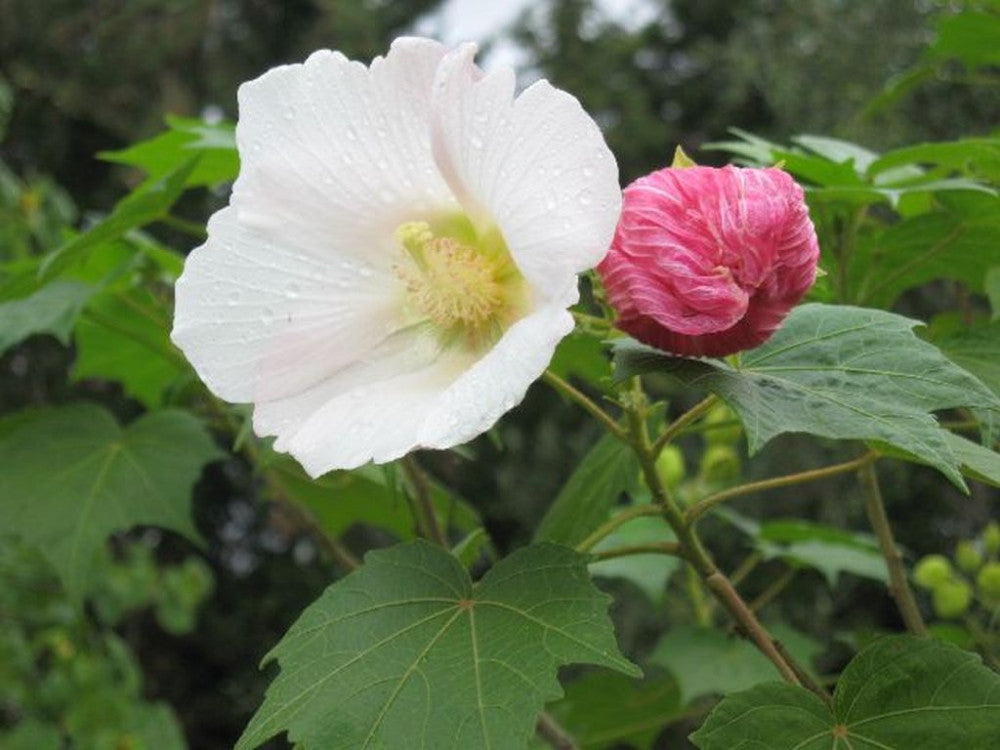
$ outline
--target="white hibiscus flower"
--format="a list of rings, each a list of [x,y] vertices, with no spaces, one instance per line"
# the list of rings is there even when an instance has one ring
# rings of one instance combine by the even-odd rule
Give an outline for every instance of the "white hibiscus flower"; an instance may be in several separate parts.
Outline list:
[[[573,328],[567,308],[577,300],[577,274],[601,261],[608,248],[621,206],[616,164],[598,129],[573,97],[541,80],[514,98],[514,73],[508,68],[485,74],[474,64],[475,44],[449,50],[432,40],[404,37],[368,67],[329,50],[315,53],[303,64],[278,67],[240,88],[237,133],[241,167],[229,205],[210,218],[207,242],[191,253],[177,287],[173,338],[214,393],[233,402],[254,402],[254,431],[277,436],[275,449],[293,454],[311,475],[395,459],[416,448],[446,448],[465,442],[486,430],[522,399],[529,385],[544,371],[559,340]]]

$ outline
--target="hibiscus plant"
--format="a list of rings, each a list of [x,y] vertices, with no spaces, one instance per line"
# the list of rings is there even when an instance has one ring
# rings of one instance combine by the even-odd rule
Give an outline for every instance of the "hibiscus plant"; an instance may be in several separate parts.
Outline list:
[[[739,131],[712,147],[733,159],[726,167],[699,166],[681,150],[622,191],[614,155],[574,95],[540,80],[517,93],[511,69],[480,70],[474,46],[403,37],[368,65],[325,50],[240,86],[237,124],[170,119],[168,133],[103,157],[138,168],[146,179],[105,217],[47,250],[5,259],[0,282],[0,350],[42,333],[76,345],[72,378],[116,382],[141,408],[124,423],[94,400],[19,412],[0,420],[0,530],[46,558],[75,612],[111,607],[108,542],[142,525],[203,541],[192,519],[192,490],[209,464],[236,455],[327,558],[332,582],[275,644],[259,644],[274,679],[236,746],[248,750],[281,735],[300,748],[403,748],[650,747],[663,727],[684,725],[699,750],[1000,748],[1000,528],[989,523],[950,560],[940,554],[915,562],[896,540],[883,497],[884,478],[903,462],[942,476],[959,491],[1000,485],[997,424],[1000,417],[1000,140],[995,136],[917,145],[880,154],[831,137],[799,136],[782,145]],[[500,553],[489,532],[496,519],[442,481],[438,460],[493,429],[538,380],[604,432],[551,500],[530,544]],[[898,613],[878,637],[843,642],[841,660],[818,661],[819,644],[769,610],[799,573],[864,578],[889,591]],[[807,500],[811,488],[833,481],[866,512],[866,532],[800,519],[752,518],[740,503],[779,491]],[[661,620],[650,647],[621,649],[610,595],[645,601]],[[228,201],[202,227],[174,209],[187,191],[209,187]],[[182,612],[184,633],[211,584],[197,568]],[[921,322],[915,298],[930,289],[952,309]],[[197,247],[162,245],[150,225],[196,236]],[[150,582],[129,606],[148,606],[166,595]],[[164,707],[156,715],[161,738],[179,735]],[[772,473],[761,474],[753,457],[767,447]],[[158,730],[133,721],[152,748]]]

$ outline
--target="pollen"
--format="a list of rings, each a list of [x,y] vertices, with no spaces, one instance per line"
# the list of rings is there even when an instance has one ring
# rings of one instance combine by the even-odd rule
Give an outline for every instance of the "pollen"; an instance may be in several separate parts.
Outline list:
[[[407,222],[397,228],[393,237],[408,257],[394,267],[404,284],[407,308],[416,318],[430,323],[438,334],[449,343],[459,340],[474,347],[494,342],[516,316],[523,280],[514,265],[498,232],[478,235],[464,217],[433,228],[429,222]]]

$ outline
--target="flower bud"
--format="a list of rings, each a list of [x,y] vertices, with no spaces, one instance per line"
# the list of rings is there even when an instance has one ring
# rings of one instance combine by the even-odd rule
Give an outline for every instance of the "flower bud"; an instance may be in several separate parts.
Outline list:
[[[973,595],[972,588],[964,580],[951,580],[938,585],[932,592],[932,603],[935,613],[940,617],[946,619],[958,618],[967,611],[971,603]]]
[[[668,489],[674,489],[682,482],[685,476],[685,464],[683,452],[677,445],[667,445],[660,453],[656,461],[656,469],[661,481]]]
[[[917,563],[913,575],[914,581],[923,588],[932,589],[950,580],[953,572],[951,564],[948,559],[941,555],[929,555],[924,557]]]
[[[610,302],[617,312],[617,326],[640,341],[673,353],[694,356],[720,356],[757,346],[768,338],[815,281],[819,253],[818,240],[799,186],[781,169],[728,168],[692,167],[662,169],[637,180],[624,191],[623,209],[611,250],[599,267]]]
[[[985,528],[982,533],[982,542],[988,556],[995,557],[1000,551],[1000,523],[992,520]]]
[[[963,540],[956,545],[955,556],[955,560],[958,568],[967,573],[973,573],[979,569],[983,563],[983,559],[981,554],[974,543],[968,540]]]
[[[703,433],[704,441],[710,445],[736,445],[740,440],[743,433],[742,427],[734,412],[726,405],[720,403],[713,407],[707,414],[704,421],[707,428]]]
[[[699,468],[699,473],[702,478],[708,481],[720,483],[728,483],[737,479],[740,475],[742,467],[739,455],[732,447],[725,445],[712,445],[707,448],[702,457]]]
[[[1000,603],[1000,562],[989,562],[979,572],[976,581],[977,586],[981,595],[985,601],[991,604]]]

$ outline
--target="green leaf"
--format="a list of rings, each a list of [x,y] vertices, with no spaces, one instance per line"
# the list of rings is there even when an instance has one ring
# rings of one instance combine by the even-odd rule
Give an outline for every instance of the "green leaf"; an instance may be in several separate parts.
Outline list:
[[[170,314],[155,295],[141,288],[122,291],[113,290],[93,298],[76,328],[75,339],[77,354],[71,374],[73,379],[96,378],[120,383],[127,394],[138,400],[148,408],[155,409],[162,404],[165,389],[190,370],[182,356],[169,339]]]
[[[578,332],[574,332],[560,340],[548,369],[565,379],[575,375],[594,387],[606,390],[612,374],[610,362],[603,343],[594,336]]]
[[[621,747],[622,743],[641,748],[649,748],[661,728],[681,719],[685,713],[677,683],[669,677],[643,682],[619,674],[595,670],[566,685],[564,698],[548,707],[548,711],[571,733],[580,747],[598,749]]]
[[[20,722],[8,731],[0,732],[0,745],[7,750],[60,750],[64,746],[62,735],[55,724],[48,724],[32,719],[28,719]]]
[[[937,37],[928,50],[930,56],[939,59],[958,59],[968,67],[991,66],[1000,64],[1000,15],[995,13],[966,11],[958,14],[943,14],[938,24]]]
[[[712,694],[728,694],[779,678],[779,674],[773,664],[745,639],[728,634],[717,628],[693,626],[678,626],[671,629],[660,641],[650,658],[651,662],[667,668],[678,682],[682,704],[687,705],[697,698]],[[793,657],[811,672],[811,660],[823,650],[821,644],[786,626],[780,624],[769,628],[770,632],[779,639]]]
[[[918,322],[884,311],[844,306],[809,304],[795,308],[775,335],[761,347],[743,354],[739,370],[722,361],[677,358],[631,342],[618,347],[616,377],[654,371],[719,394],[736,412],[744,425],[751,454],[757,451],[769,440],[783,433],[804,432],[828,438],[868,440],[895,446],[941,471],[959,487],[965,488],[956,458],[932,411],[969,405],[995,409],[1000,400],[980,382],[946,358],[936,347],[917,338],[911,330]]]
[[[213,186],[235,179],[239,169],[239,159],[236,147],[234,128],[231,123],[209,124],[200,120],[168,116],[166,120],[169,129],[151,139],[134,144],[123,150],[102,152],[97,155],[106,161],[134,166],[143,170],[151,177],[159,179],[197,153],[202,157],[193,171],[187,176],[185,184],[189,186]]]
[[[982,291],[983,279],[987,271],[1000,263],[1000,244],[996,240],[1000,230],[1000,197],[967,192],[949,196],[947,210],[923,214],[899,222],[859,244],[857,256],[852,262],[854,300],[860,304],[889,308],[904,291],[941,278],[962,281],[974,291]]]
[[[1000,397],[1000,321],[995,323],[975,325],[962,329],[940,338],[935,338],[934,342],[952,361],[975,376],[996,394]]]
[[[1000,454],[979,444],[949,432],[948,441],[965,475],[972,479],[995,486],[1000,487]]]
[[[46,333],[53,335],[64,344],[68,344],[78,314],[95,290],[87,284],[69,281],[58,281],[43,287],[29,296],[0,304],[0,354],[31,335]]]
[[[793,565],[810,567],[822,573],[830,586],[835,586],[842,572],[887,583],[888,573],[876,539],[868,535],[806,521],[771,521],[762,523],[756,535],[757,548],[768,558],[779,558]]]
[[[562,488],[536,530],[535,541],[549,541],[571,546],[580,542],[605,521],[621,495],[636,484],[639,472],[638,461],[630,448],[610,434],[601,438],[584,458]]]
[[[591,663],[635,675],[640,672],[619,654],[606,610],[609,599],[590,584],[583,556],[553,544],[525,548],[502,560],[475,586],[457,560],[445,550],[417,541],[367,555],[364,566],[332,586],[305,611],[267,658],[276,658],[282,669],[236,747],[249,749],[286,730],[290,743],[332,750],[368,747],[457,749],[525,747],[543,703],[562,696],[555,673],[560,665],[575,662]]]
[[[205,464],[221,456],[200,421],[185,412],[165,411],[148,414],[122,429],[109,412],[92,405],[77,405],[37,413],[17,420],[12,430],[0,430],[0,527],[39,547],[51,561],[71,596],[78,600],[86,589],[97,551],[110,534],[142,524],[159,525],[198,540],[189,512],[191,489]]]
[[[934,167],[935,171],[956,172],[1000,184],[1000,137],[977,137],[944,142],[918,144],[890,151],[878,157],[869,167],[868,175],[875,176],[910,165],[923,165]]]
[[[843,672],[835,692],[832,710],[806,689],[778,683],[763,684],[723,699],[691,739],[699,750],[934,750],[950,747],[988,749],[1000,744],[1000,676],[982,665],[978,656],[938,641],[899,635],[877,641],[860,652]]]
[[[667,581],[680,565],[678,558],[661,554],[641,554],[609,559],[589,564],[591,573],[596,576],[624,578],[639,586],[654,603],[659,602],[665,591]],[[676,540],[675,535],[662,517],[640,517],[631,520],[621,526],[613,533],[604,539],[594,548],[594,552],[620,547]]]
[[[197,165],[200,156],[194,156],[151,183],[146,183],[117,203],[110,214],[87,231],[77,236],[46,257],[38,273],[42,280],[52,279],[66,268],[102,246],[121,237],[131,230],[144,226],[164,217],[185,189],[187,180]]]
[[[311,479],[293,459],[283,456],[273,458],[266,469],[286,497],[305,507],[325,533],[333,537],[340,537],[355,524],[365,524],[386,530],[401,540],[413,539],[415,535],[413,518],[402,488],[397,486],[392,477],[376,467],[351,471],[332,472],[317,479]],[[481,524],[478,514],[472,507],[432,481],[431,497],[437,512],[439,522],[463,532],[470,532]]]

